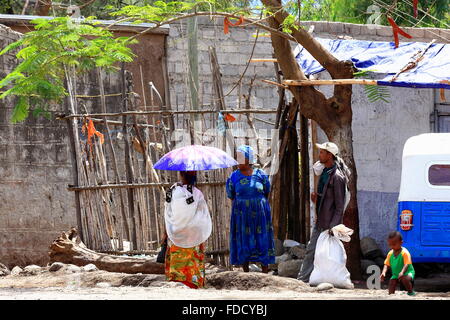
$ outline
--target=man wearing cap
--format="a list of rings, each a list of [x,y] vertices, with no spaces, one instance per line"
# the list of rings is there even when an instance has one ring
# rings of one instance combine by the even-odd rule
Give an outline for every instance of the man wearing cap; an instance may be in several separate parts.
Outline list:
[[[337,156],[339,152],[338,146],[330,141],[325,143],[316,145],[320,150],[319,157],[319,161],[314,164],[314,170],[316,175],[320,175],[318,184],[317,193],[313,192],[311,198],[316,206],[316,214],[315,225],[309,242],[307,246],[307,252],[297,279],[305,282],[309,282],[309,278],[313,270],[314,264],[314,258],[317,241],[321,232],[328,230],[332,236],[331,228],[342,223],[346,199],[346,179],[345,175],[337,164]]]

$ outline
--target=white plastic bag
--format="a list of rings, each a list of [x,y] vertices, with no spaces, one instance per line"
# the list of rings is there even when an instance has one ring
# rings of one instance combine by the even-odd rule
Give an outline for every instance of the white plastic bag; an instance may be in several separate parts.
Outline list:
[[[317,241],[316,249],[314,259],[314,268],[309,280],[310,285],[315,286],[325,282],[330,283],[339,288],[350,289],[354,288],[354,286],[350,279],[350,274],[346,268],[346,253],[343,244],[337,237],[328,235],[328,230],[321,232]]]
[[[351,229],[342,224],[338,224],[340,225],[337,225],[331,229],[335,237],[336,237],[340,240],[345,242],[349,242],[351,240],[350,236],[352,235],[354,231]]]

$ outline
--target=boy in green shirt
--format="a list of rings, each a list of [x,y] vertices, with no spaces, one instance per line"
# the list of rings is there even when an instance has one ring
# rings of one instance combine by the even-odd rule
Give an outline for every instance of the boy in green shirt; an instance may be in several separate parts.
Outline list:
[[[388,254],[384,263],[383,271],[380,278],[383,282],[389,266],[392,272],[392,276],[389,282],[389,294],[394,294],[397,284],[400,283],[406,288],[408,295],[413,296],[417,294],[413,290],[413,283],[415,275],[415,271],[413,267],[410,253],[406,248],[402,247],[403,241],[401,233],[397,231],[389,233],[388,240],[388,244],[391,250]]]

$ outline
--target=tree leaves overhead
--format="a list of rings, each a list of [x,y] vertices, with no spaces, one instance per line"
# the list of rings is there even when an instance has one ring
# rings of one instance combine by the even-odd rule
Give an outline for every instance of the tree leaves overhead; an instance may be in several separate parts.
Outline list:
[[[369,102],[373,103],[379,101],[383,101],[387,103],[390,103],[390,93],[389,89],[385,86],[371,85],[364,85],[364,91]],[[370,72],[375,72],[375,70],[363,70],[354,73],[354,77],[357,78],[367,78]]]
[[[107,70],[114,70],[114,65],[118,62],[132,62],[134,54],[128,46],[137,40],[130,41],[127,37],[114,38],[113,34],[105,28],[99,26],[90,18],[79,21],[66,17],[50,19],[39,18],[31,22],[35,25],[35,30],[26,34],[19,40],[9,45],[0,52],[0,56],[11,51],[17,51],[16,56],[20,62],[13,71],[0,80],[0,88],[9,88],[0,95],[2,99],[8,96],[19,96],[13,113],[12,122],[25,121],[31,106],[44,112],[49,103],[59,103],[67,94],[64,84],[64,66],[74,66],[78,72],[86,72],[96,67],[102,67]]]
[[[148,22],[158,23],[195,10],[200,11],[206,11],[215,12],[219,11],[228,12],[232,12],[236,14],[240,14],[249,13],[249,8],[245,5],[246,1],[234,1],[212,0],[194,0],[192,1],[156,1],[151,4],[140,6],[133,5],[125,6],[116,11],[111,13],[112,16],[122,18],[127,18],[137,23]]]

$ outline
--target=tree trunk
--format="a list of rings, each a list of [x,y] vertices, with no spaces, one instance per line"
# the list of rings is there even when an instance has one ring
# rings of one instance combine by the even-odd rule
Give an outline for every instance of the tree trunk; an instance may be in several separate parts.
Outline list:
[[[344,225],[354,230],[354,232],[349,243],[344,244],[347,254],[347,267],[353,279],[357,280],[361,280],[361,269],[360,265],[361,255],[359,231],[359,217],[357,203],[357,172],[353,155],[352,131],[351,122],[345,124],[341,127],[330,131],[326,133],[329,140],[335,143],[339,146],[341,157],[352,173],[349,178],[349,186],[351,197],[349,204],[344,214]]]
[[[99,253],[96,252],[87,248],[76,235],[77,233],[75,229],[73,229],[68,232],[63,232],[60,237],[55,240],[50,247],[49,258],[50,256],[50,263],[59,262],[81,266],[92,264],[96,265],[98,269],[113,272],[136,274],[136,273],[151,274],[164,274],[164,264],[151,261],[147,259],[117,256]]]
[[[321,92],[312,86],[289,88],[293,95],[300,105],[300,113],[307,118],[315,121],[327,135],[330,141],[335,142],[341,150],[341,156],[351,171],[350,184],[351,200],[344,216],[344,223],[355,231],[351,241],[346,247],[348,258],[347,263],[352,279],[361,279],[359,231],[359,223],[356,194],[356,169],[353,157],[352,136],[351,126],[352,120],[352,112],[351,105],[352,85],[336,85],[332,97],[328,98]],[[339,61],[328,51],[311,35],[300,26],[300,28],[291,28],[292,35],[330,74],[333,79],[346,79],[353,78],[354,67],[351,61]],[[271,40],[275,55],[286,80],[308,80],[295,59],[291,45],[287,39],[273,32],[271,32]],[[262,0],[265,7],[276,13],[267,19],[271,28],[279,30],[284,21],[289,15],[282,7],[281,0]]]

